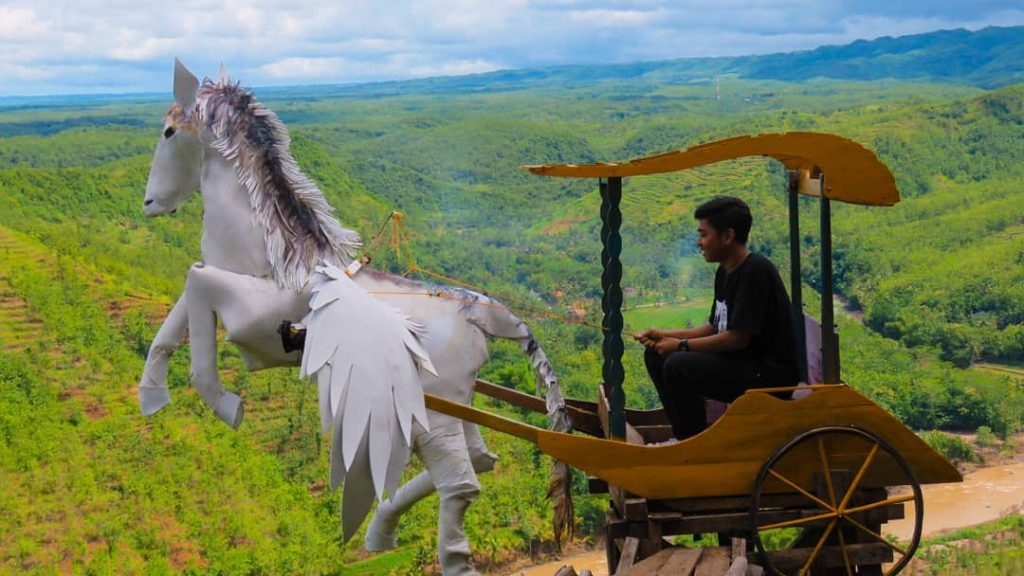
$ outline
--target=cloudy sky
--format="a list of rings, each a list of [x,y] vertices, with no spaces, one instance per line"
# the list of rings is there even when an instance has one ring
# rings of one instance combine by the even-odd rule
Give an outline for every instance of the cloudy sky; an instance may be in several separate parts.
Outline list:
[[[175,0],[0,0],[0,96],[110,92],[169,92],[173,58],[178,55],[196,74],[213,76],[223,61],[233,76],[252,86],[364,82],[563,64],[627,62],[697,56],[743,55],[807,49],[820,45],[962,27],[971,29],[1024,24],[1024,4],[1019,0],[707,0]]]

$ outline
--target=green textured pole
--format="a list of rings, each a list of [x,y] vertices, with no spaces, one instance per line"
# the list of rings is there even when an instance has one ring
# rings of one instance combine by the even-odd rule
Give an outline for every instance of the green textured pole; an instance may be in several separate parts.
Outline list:
[[[622,217],[619,207],[622,195],[622,178],[609,178],[600,180],[601,210],[602,271],[603,351],[602,377],[605,384],[610,406],[609,422],[611,438],[625,439],[625,418],[624,414],[625,396],[622,387],[624,376],[622,361],[624,346],[622,338],[623,319],[621,314],[622,300],[622,291],[621,287],[622,267],[620,259],[622,244],[620,232]]]

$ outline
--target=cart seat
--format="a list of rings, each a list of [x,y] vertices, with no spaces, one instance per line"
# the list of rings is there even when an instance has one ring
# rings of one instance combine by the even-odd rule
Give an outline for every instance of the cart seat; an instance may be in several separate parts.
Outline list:
[[[821,330],[820,323],[811,316],[805,315],[804,320],[808,382],[800,382],[798,386],[821,383],[822,377]],[[712,399],[705,399],[705,409],[708,426],[714,422],[724,414],[730,403],[728,403]],[[792,399],[798,399],[807,395],[811,391],[798,389],[792,393]]]

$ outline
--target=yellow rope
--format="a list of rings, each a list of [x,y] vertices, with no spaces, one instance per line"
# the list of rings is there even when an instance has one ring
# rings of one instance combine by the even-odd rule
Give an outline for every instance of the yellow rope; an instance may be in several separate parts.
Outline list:
[[[408,265],[402,275],[407,276],[413,273],[419,273],[471,290],[484,294],[488,293],[486,289],[459,280],[446,275],[421,268],[416,263],[402,212],[392,211],[368,246],[367,253],[376,246],[388,224],[391,223],[391,232],[390,245],[396,257],[397,265],[402,266],[403,256]],[[607,328],[580,318],[570,317],[518,299],[502,297],[502,300],[516,304],[518,308],[514,310],[524,316],[561,321],[566,323],[587,326],[604,332]],[[467,298],[460,298],[438,290],[436,291],[410,292],[404,291],[371,291],[370,294],[383,295],[410,295],[435,297],[509,310],[513,310],[510,306],[496,302],[482,302]]]

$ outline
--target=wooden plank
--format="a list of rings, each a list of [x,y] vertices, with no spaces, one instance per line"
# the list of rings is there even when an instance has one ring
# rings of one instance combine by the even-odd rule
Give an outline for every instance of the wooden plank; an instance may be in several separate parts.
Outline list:
[[[649,507],[659,510],[663,509],[689,513],[707,513],[737,511],[750,511],[750,495],[743,496],[733,496],[656,500],[649,500]],[[799,507],[807,505],[808,501],[806,497],[796,493],[790,494],[771,494],[765,495],[760,499],[764,508],[778,508]],[[886,492],[882,490],[880,500]]]
[[[703,553],[704,549],[700,548],[674,548],[674,554],[665,562],[657,576],[690,576],[693,572]]]
[[[427,408],[484,426],[535,443],[539,442],[537,433],[542,429],[527,425],[499,416],[475,409],[475,408],[430,394],[424,394],[425,404]]]
[[[670,425],[638,425],[634,426],[644,439],[646,444],[664,442],[674,438],[673,432]]]
[[[650,524],[655,522],[659,527],[661,535],[670,535],[706,533],[740,533],[748,531],[750,527],[750,512],[737,512],[702,515],[689,515],[670,512],[654,512],[649,515],[649,521],[629,521],[621,516],[610,516],[606,525],[608,536],[616,538],[631,537],[646,538],[651,537]],[[758,515],[761,525],[821,515],[821,509],[805,508],[764,511]],[[868,526],[875,526],[886,521],[887,517],[902,514],[898,504],[893,506],[876,509],[854,515],[853,518]],[[804,527],[824,527],[829,520],[807,522]]]
[[[630,569],[633,565],[639,546],[639,538],[627,537],[623,545],[618,565],[615,570],[614,574],[627,574]]]
[[[732,560],[743,557],[744,559],[746,556],[746,549],[747,543],[745,538],[733,537],[731,544],[731,554],[730,556]]]
[[[503,401],[518,407],[527,409],[537,413],[546,414],[547,409],[545,400],[532,395],[508,388],[484,380],[476,379],[474,389],[475,391],[492,398]],[[596,414],[567,403],[566,407],[574,429],[595,436],[602,436],[599,421]]]
[[[660,570],[665,563],[673,554],[673,548],[662,550],[651,556],[635,564],[627,573],[628,576],[657,576]]]
[[[884,543],[872,543],[868,544],[847,544],[846,549],[850,562],[859,566],[878,565],[892,561],[893,557],[892,549]],[[769,552],[767,554],[770,560],[779,570],[786,571],[800,568],[806,561],[813,549],[808,547],[802,548]],[[841,546],[825,546],[820,551],[814,565],[816,567],[843,567],[844,563]]]
[[[535,412],[546,414],[547,411],[545,401],[541,398],[483,380],[477,379],[474,386],[474,391],[485,395],[489,397],[507,402],[513,405],[531,410]]]
[[[694,572],[694,576],[722,576],[728,571],[730,563],[730,549],[723,547],[705,548]]]
[[[648,521],[648,515],[647,500],[640,498],[624,498],[624,518],[628,521]]]
[[[647,410],[639,410],[626,408],[625,413],[628,422],[636,426],[649,426],[668,425],[668,419],[663,409]],[[566,405],[589,413],[596,414],[598,410],[598,403],[575,399],[566,399]]]

